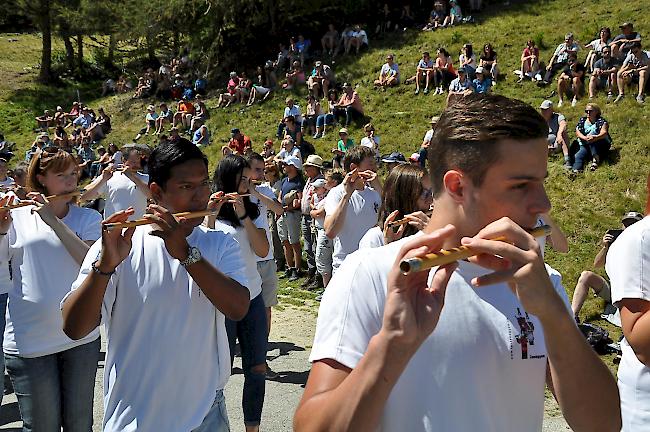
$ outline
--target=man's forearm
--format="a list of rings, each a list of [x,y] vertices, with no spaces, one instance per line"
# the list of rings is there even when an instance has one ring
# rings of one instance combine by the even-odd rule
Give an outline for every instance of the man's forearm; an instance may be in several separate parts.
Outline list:
[[[213,305],[224,314],[228,318],[236,321],[242,319],[247,313],[250,301],[250,297],[248,289],[229,277],[225,275],[204,259],[188,266],[187,271]]]
[[[80,197],[80,200],[83,201],[93,200],[99,196],[99,190],[103,185],[106,181],[102,175],[101,175],[88,185]]]
[[[574,431],[619,431],[621,426],[620,403],[617,385],[611,373],[586,342],[571,317],[560,303],[556,314],[549,314],[549,318],[542,321],[547,349],[554,392],[566,420]]]
[[[91,272],[87,276],[83,283],[74,291],[70,294],[63,304],[62,308],[63,322],[63,330],[65,334],[73,340],[77,340],[86,336],[99,325],[101,318],[101,307],[109,279],[109,277]],[[104,269],[99,265],[100,270],[108,272],[113,269]]]
[[[333,239],[340,232],[343,227],[345,222],[345,218],[346,208],[349,202],[350,196],[344,195],[338,204],[333,214],[329,217],[326,216],[325,225],[325,229],[327,237]]]
[[[294,431],[349,431],[376,430],[387,400],[390,393],[410,360],[410,356],[405,354],[400,350],[391,349],[386,339],[379,334],[372,338],[362,359],[337,388],[309,396],[299,405],[294,417]]]

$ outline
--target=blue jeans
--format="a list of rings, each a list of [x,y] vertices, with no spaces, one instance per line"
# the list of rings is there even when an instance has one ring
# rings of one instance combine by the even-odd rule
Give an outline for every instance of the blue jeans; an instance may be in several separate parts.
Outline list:
[[[327,113],[329,114],[323,114],[319,115],[316,119],[316,124],[317,128],[321,128],[325,126],[326,125],[330,125],[334,124],[335,118],[334,120],[334,116],[335,115]]]
[[[218,390],[213,405],[200,426],[194,429],[192,432],[230,432],[229,422],[227,412],[225,398],[222,390]]]
[[[241,321],[226,320],[226,328],[230,347],[231,365],[234,359],[236,339],[239,339],[244,377],[244,383],[242,399],[242,404],[245,425],[250,426],[260,425],[265,393],[265,373],[254,372],[253,367],[266,364],[266,355],[268,339],[267,332],[267,322],[266,309],[261,294],[250,301],[249,311]]]
[[[93,402],[96,371],[100,348],[100,338],[92,342],[57,353],[35,358],[27,358],[9,354],[5,354],[6,367],[12,381],[15,393],[17,397],[22,420],[24,432],[58,432],[62,427],[65,432],[91,432],[93,423]]]
[[[599,161],[602,161],[606,156],[611,146],[611,142],[604,139],[592,142],[581,143],[580,147],[574,158],[574,163],[572,168],[579,171],[583,169],[585,165],[585,163],[591,159],[598,157]]]
[[[0,294],[0,315],[1,313],[0,322],[0,340],[2,340],[4,333],[6,322],[6,310],[8,294]],[[4,356],[0,354],[0,404],[2,403],[4,392],[4,377],[5,365]]]

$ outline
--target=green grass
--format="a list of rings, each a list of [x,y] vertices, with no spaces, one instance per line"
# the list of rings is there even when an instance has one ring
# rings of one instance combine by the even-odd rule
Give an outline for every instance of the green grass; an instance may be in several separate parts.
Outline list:
[[[444,97],[429,95],[413,96],[413,86],[403,86],[383,92],[374,90],[371,85],[387,52],[393,52],[404,77],[412,76],[422,50],[433,52],[440,46],[446,47],[456,60],[463,42],[471,42],[477,48],[490,41],[498,52],[500,69],[507,76],[499,81],[496,92],[537,105],[550,94],[551,88],[540,89],[528,81],[519,85],[511,71],[519,67],[519,55],[526,39],[532,38],[542,45],[541,56],[546,61],[566,32],[572,31],[581,44],[590,42],[601,25],[608,25],[616,35],[620,22],[631,20],[643,36],[650,36],[650,21],[637,19],[650,9],[650,0],[632,2],[568,0],[550,0],[509,6],[495,5],[479,18],[479,23],[430,33],[412,31],[378,40],[371,38],[371,49],[358,57],[338,59],[334,66],[339,81],[350,81],[355,84],[381,139],[382,151],[400,150],[407,155],[417,150],[428,127],[428,119],[442,111]],[[590,269],[605,229],[618,227],[620,215],[629,210],[643,210],[645,199],[645,181],[650,165],[650,137],[647,133],[649,108],[639,106],[629,97],[619,105],[607,105],[602,98],[597,99],[609,124],[615,147],[615,162],[605,164],[594,173],[588,172],[574,180],[566,178],[559,159],[549,161],[549,177],[546,184],[553,207],[552,214],[568,236],[571,250],[567,255],[548,251],[547,262],[562,273],[565,286],[570,296],[581,270]],[[100,82],[81,84],[68,79],[54,87],[45,87],[34,83],[40,56],[40,39],[38,35],[0,35],[0,129],[24,151],[34,139],[34,116],[59,104],[67,109],[80,91],[82,101],[96,107],[101,105],[112,115],[114,130],[106,141],[120,143],[129,142],[142,125],[144,108],[150,101],[133,101],[128,94],[99,99]],[[209,124],[215,143],[206,149],[212,166],[217,162],[220,147],[229,137],[229,128],[238,127],[252,138],[256,149],[260,149],[265,138],[273,136],[288,92],[280,91],[262,105],[246,108],[238,106],[217,111],[214,97],[206,102],[213,112]],[[313,296],[296,285],[282,282],[281,303],[315,307]],[[603,305],[599,300],[589,298],[583,310],[583,317],[609,328],[615,337],[621,333],[598,318]],[[584,102],[575,107],[561,107],[572,130],[583,110]],[[326,155],[335,144],[334,135],[326,139],[312,141],[320,153]],[[351,135],[357,143],[363,135],[358,126],[352,126]],[[303,89],[292,94],[301,98],[306,95]],[[146,137],[141,140],[153,144],[153,138]],[[55,42],[55,49],[61,50],[61,42]],[[8,38],[18,38],[18,42],[9,42]],[[604,359],[612,366],[611,356]]]

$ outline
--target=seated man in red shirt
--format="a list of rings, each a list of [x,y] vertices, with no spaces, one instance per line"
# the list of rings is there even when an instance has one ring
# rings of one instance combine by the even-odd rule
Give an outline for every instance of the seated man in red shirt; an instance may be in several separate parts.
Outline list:
[[[244,155],[246,147],[252,147],[252,143],[249,137],[242,134],[238,128],[232,128],[231,133],[232,137],[229,143],[229,147],[233,150],[233,152],[240,155]]]
[[[179,125],[184,128],[189,130],[190,126],[191,120],[196,110],[193,104],[189,101],[184,95],[177,105],[177,111],[174,115],[173,120],[173,126],[177,126]]]

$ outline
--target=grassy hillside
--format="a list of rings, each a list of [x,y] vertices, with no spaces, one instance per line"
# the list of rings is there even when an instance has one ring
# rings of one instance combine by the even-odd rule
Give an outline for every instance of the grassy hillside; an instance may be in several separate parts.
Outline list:
[[[637,19],[650,9],[650,0],[620,3],[613,0],[551,0],[521,4],[494,6],[478,18],[478,24],[425,33],[412,31],[371,41],[371,49],[359,57],[338,59],[333,65],[339,81],[349,81],[355,84],[381,139],[382,151],[400,150],[407,155],[417,150],[428,127],[428,119],[442,111],[444,96],[413,95],[414,86],[404,86],[386,91],[373,90],[372,83],[388,51],[394,53],[404,78],[413,75],[421,52],[426,50],[434,53],[438,46],[446,47],[456,60],[461,46],[466,42],[474,43],[475,49],[490,41],[498,52],[500,68],[508,77],[499,81],[496,92],[537,105],[550,94],[552,87],[541,89],[529,82],[518,84],[512,70],[518,68],[521,50],[526,40],[532,37],[540,45],[542,58],[547,60],[566,32],[572,31],[582,45],[594,38],[601,25],[608,25],[616,35],[619,23],[632,20],[643,36],[650,37],[650,22]],[[549,252],[546,260],[563,274],[566,287],[570,295],[581,270],[589,269],[603,233],[607,228],[618,227],[620,215],[629,210],[642,210],[645,199],[645,180],[650,168],[650,137],[647,133],[649,106],[638,106],[631,96],[619,105],[607,105],[602,98],[597,99],[609,124],[615,147],[613,162],[571,180],[563,172],[561,159],[550,160],[547,187],[553,206],[553,215],[568,235],[572,251],[565,255]],[[34,116],[46,108],[54,108],[58,103],[67,108],[79,93],[83,102],[96,107],[101,105],[112,115],[114,130],[106,141],[120,143],[129,142],[143,123],[144,108],[150,101],[135,101],[124,95],[98,99],[100,83],[81,84],[67,80],[53,89],[34,84],[36,72],[33,68],[39,61],[40,38],[36,35],[15,35],[1,34],[0,42],[0,130],[24,149],[33,141]],[[257,150],[265,139],[273,136],[282,111],[284,98],[290,93],[280,91],[262,105],[246,108],[238,106],[216,111],[214,97],[207,102],[213,115],[208,124],[215,141],[206,151],[214,166],[221,144],[228,140],[230,128],[237,126],[252,138]],[[560,111],[566,115],[572,131],[587,102],[582,101],[577,107],[563,107]],[[585,318],[597,320],[602,306],[598,300],[589,299],[584,310]],[[335,145],[334,135],[322,140],[311,140],[323,156]],[[353,126],[351,134],[357,143],[363,135],[359,128]],[[293,94],[303,99],[305,90]]]

